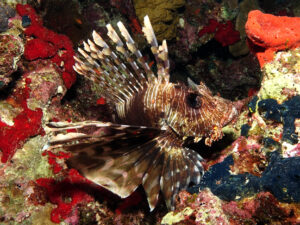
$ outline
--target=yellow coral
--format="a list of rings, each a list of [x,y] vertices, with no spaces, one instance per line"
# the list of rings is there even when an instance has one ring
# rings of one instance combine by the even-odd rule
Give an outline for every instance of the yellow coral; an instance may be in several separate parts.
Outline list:
[[[138,19],[142,22],[145,15],[148,15],[152,24],[154,30],[158,41],[162,41],[164,39],[168,40],[172,39],[176,37],[176,30],[179,19],[178,15],[176,11],[180,7],[184,6],[185,2],[184,0],[134,0],[134,5]]]
[[[189,207],[186,207],[183,211],[176,213],[175,213],[172,211],[166,214],[163,218],[161,222],[161,224],[165,224],[169,225],[174,224],[180,222],[184,220],[186,216],[190,216],[193,212],[194,210]]]

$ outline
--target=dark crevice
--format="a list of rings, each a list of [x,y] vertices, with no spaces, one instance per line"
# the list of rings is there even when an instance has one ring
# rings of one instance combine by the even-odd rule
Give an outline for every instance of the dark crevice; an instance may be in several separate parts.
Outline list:
[[[12,95],[12,92],[15,86],[16,86],[16,82],[20,79],[23,73],[21,70],[17,70],[17,71],[11,74],[12,81],[6,86],[1,89],[0,90],[0,100],[5,100],[8,96]]]

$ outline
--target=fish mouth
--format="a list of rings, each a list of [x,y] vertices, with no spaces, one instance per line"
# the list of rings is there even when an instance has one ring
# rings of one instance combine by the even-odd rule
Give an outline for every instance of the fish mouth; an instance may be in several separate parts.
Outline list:
[[[233,105],[232,110],[229,116],[228,115],[228,119],[223,125],[223,127],[227,125],[235,119],[239,114],[239,113],[238,109],[234,106]]]
[[[230,112],[225,113],[221,121],[220,122],[219,126],[221,129],[229,124],[234,121],[235,121],[235,120],[240,113],[240,110],[234,106],[233,105],[230,111]]]
[[[233,121],[239,116],[241,112],[243,107],[247,104],[248,104],[250,100],[248,99],[250,98],[245,98],[247,99],[240,100],[233,102],[232,110],[229,116],[228,117],[227,121],[225,122],[223,126],[225,126],[232,122]]]
[[[175,134],[178,139],[184,141],[182,142],[186,142],[189,138],[189,140],[193,140],[194,143],[197,143],[201,141],[203,137],[204,136],[185,136],[181,134],[172,127],[173,126],[168,125],[169,129],[169,131],[170,129],[172,133]]]

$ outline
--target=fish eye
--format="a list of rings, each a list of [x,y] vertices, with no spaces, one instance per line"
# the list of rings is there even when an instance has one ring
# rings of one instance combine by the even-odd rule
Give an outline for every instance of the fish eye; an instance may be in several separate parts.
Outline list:
[[[197,93],[189,93],[187,96],[186,101],[189,107],[196,109],[199,109],[200,108],[202,103],[201,99],[201,95]]]

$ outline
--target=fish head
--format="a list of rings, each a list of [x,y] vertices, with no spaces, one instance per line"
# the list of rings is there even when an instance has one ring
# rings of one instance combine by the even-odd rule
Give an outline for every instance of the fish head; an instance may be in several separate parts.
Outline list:
[[[223,137],[222,128],[234,119],[238,115],[238,111],[233,102],[216,95],[213,95],[211,91],[202,83],[199,85],[191,85],[182,87],[182,85],[175,85],[175,96],[171,102],[170,108],[170,112],[168,116],[167,123],[173,131],[175,131],[179,137],[180,136],[184,138],[193,136],[196,142],[205,137],[205,142],[208,146],[214,141]]]

